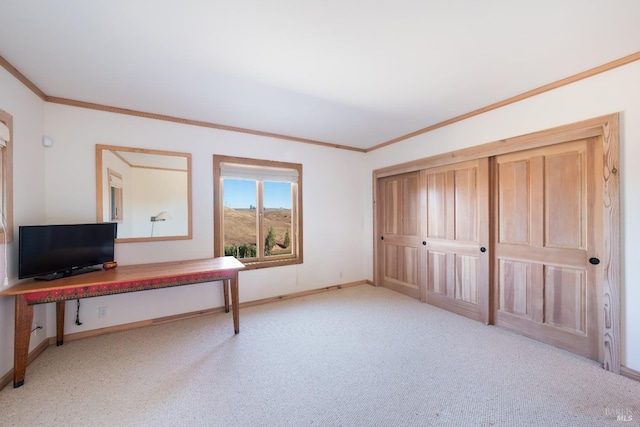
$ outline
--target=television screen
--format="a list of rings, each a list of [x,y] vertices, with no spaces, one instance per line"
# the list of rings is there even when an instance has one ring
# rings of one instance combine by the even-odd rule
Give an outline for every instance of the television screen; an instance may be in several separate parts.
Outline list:
[[[117,223],[96,223],[94,224],[48,225],[19,226],[19,263],[18,274],[20,279],[32,277],[49,280],[86,272],[85,268],[108,262],[114,261],[114,242],[116,235]]]

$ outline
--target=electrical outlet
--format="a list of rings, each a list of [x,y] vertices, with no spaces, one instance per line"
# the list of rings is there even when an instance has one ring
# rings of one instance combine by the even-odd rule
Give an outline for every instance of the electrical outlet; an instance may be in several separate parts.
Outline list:
[[[39,333],[43,328],[41,325],[40,321],[35,321],[33,324],[32,331],[36,337],[40,334]]]
[[[98,308],[98,316],[99,318],[103,318],[108,316],[108,310],[107,306],[103,306]]]

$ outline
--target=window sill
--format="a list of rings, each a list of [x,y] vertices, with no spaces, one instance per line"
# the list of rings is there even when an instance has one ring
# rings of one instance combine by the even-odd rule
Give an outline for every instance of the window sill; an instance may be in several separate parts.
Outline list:
[[[302,259],[289,259],[281,260],[259,261],[251,261],[245,262],[239,259],[245,266],[245,270],[250,270],[267,268],[283,266],[289,265],[302,264]]]

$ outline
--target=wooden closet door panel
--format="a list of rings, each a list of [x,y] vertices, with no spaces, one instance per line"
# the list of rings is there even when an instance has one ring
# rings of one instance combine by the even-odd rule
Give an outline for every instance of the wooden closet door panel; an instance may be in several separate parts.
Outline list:
[[[422,228],[420,222],[420,176],[418,171],[379,179],[377,197],[379,221],[378,240],[378,254],[379,275],[382,285],[416,298],[421,298],[421,288],[420,284],[422,280],[420,264],[420,237]]]
[[[599,350],[601,319],[597,303],[601,299],[602,283],[588,259],[601,250],[597,244],[602,216],[596,181],[601,170],[598,166],[599,143],[586,139],[497,157],[496,200],[498,217],[495,267],[496,271],[496,323],[532,337],[599,361]]]
[[[586,275],[584,270],[554,266],[546,266],[545,271],[544,291],[545,293],[544,320],[545,324],[566,329],[574,333],[587,335],[586,325],[587,309]]]
[[[457,254],[455,256],[455,292],[454,297],[459,300],[475,304],[477,304],[478,300],[478,256],[472,256]]]
[[[529,245],[530,211],[529,183],[530,171],[530,158],[501,163],[499,167],[500,185],[498,189],[498,197],[500,201],[498,210],[499,226],[499,242],[505,243]]]
[[[511,314],[526,318],[531,318],[531,309],[530,305],[531,301],[531,264],[529,263],[501,259],[498,270],[499,272],[498,282],[499,288],[499,307],[504,311]]]
[[[489,298],[488,275],[489,257],[487,252],[481,252],[480,248],[488,245],[488,191],[489,184],[488,159],[480,159],[429,169],[423,171],[426,193],[425,219],[426,228],[423,252],[426,268],[426,279],[425,290],[427,302],[440,307],[477,320],[488,322],[489,308]]]
[[[382,214],[383,233],[389,235],[397,235],[398,233],[399,214],[398,199],[399,195],[398,190],[398,180],[385,180],[380,186],[381,195],[379,198],[384,213]]]
[[[545,157],[544,179],[545,185],[545,198],[544,202],[545,210],[545,247],[553,247],[582,250],[586,250],[587,221],[586,170],[586,150],[574,150],[549,155]]]
[[[455,241],[478,241],[478,194],[477,179],[478,171],[477,167],[456,170],[454,173],[454,184],[453,189],[455,205],[454,210],[454,219]]]
[[[427,269],[427,292],[440,294],[446,296],[448,292],[447,259],[447,254],[442,252],[432,251],[428,251],[426,255],[428,268]]]
[[[396,280],[400,280],[399,267],[399,255],[398,250],[399,246],[388,244],[384,246],[384,251],[383,255],[384,259],[384,263],[383,270],[385,279]]]
[[[420,218],[419,207],[419,193],[420,181],[418,173],[415,173],[410,176],[402,178],[402,192],[401,196],[402,204],[402,218],[401,222],[402,226],[402,236],[418,238],[420,237],[420,227],[419,222]]]
[[[426,175],[426,187],[428,211],[426,215],[426,237],[431,238],[446,238],[447,226],[446,219],[447,213],[446,194],[447,176],[446,172],[434,172]]]
[[[418,287],[418,249],[404,246],[389,244],[385,244],[384,249],[385,262],[384,269],[384,279],[398,285],[403,284]]]

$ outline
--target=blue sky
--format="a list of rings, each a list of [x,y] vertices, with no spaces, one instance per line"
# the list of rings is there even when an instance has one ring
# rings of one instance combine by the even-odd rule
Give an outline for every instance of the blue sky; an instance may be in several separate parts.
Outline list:
[[[256,206],[256,185],[255,181],[224,179],[224,206],[235,208],[249,208],[250,205]],[[264,182],[264,199],[265,208],[280,208],[291,209],[291,183],[268,182]]]

